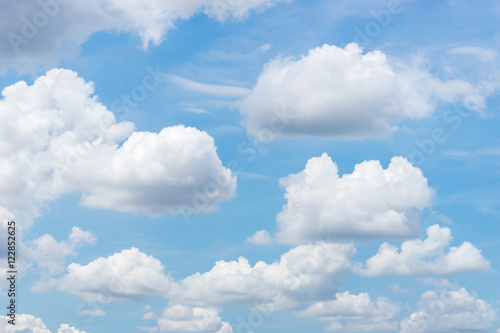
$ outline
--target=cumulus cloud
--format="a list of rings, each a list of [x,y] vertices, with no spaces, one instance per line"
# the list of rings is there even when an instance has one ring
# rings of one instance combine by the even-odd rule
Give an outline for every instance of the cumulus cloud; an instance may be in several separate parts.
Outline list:
[[[80,179],[78,186],[83,192],[81,203],[86,206],[113,209],[124,212],[149,214],[180,213],[190,209],[201,211],[213,211],[219,202],[233,197],[236,187],[236,177],[231,175],[231,171],[223,166],[216,152],[216,148],[213,138],[206,133],[193,128],[181,126],[165,127],[160,133],[134,132],[121,147],[103,147],[103,151],[96,151],[95,157],[84,160],[81,167],[75,173],[75,182]]]
[[[17,314],[16,317],[15,325],[8,324],[9,317],[0,316],[0,331],[8,333],[9,332],[34,333],[53,333],[47,329],[42,320],[42,319],[26,314]],[[87,333],[84,331],[80,331],[74,327],[72,327],[66,324],[61,324],[57,332],[58,333]]]
[[[94,94],[93,82],[87,83],[73,71],[62,69],[53,69],[35,80],[31,86],[22,81],[3,89],[0,105],[0,203],[28,226],[44,203],[57,198],[64,193],[83,192],[81,203],[88,206],[155,215],[166,213],[180,213],[189,208],[199,211],[209,211],[215,209],[218,202],[233,197],[237,180],[218,158],[214,141],[206,132],[182,125],[164,128],[160,133],[134,132],[134,124],[126,121],[116,122],[115,116],[100,103]]]
[[[410,237],[417,234],[419,227],[419,212],[426,207],[430,207],[433,193],[420,169],[416,168],[403,157],[393,157],[387,169],[382,168],[379,161],[365,161],[356,165],[353,172],[339,177],[337,166],[326,153],[319,157],[311,158],[302,172],[280,179],[280,185],[285,187],[287,203],[277,217],[278,229],[277,240],[286,243],[305,243],[321,239],[371,239],[387,237],[394,238]]]
[[[220,333],[233,333],[231,326],[227,323],[223,323],[219,315],[220,310],[216,308],[210,308],[190,307],[182,305],[174,305],[165,309],[162,313],[161,317],[158,321],[158,327],[160,331],[189,332]]]
[[[0,103],[0,203],[25,223],[38,215],[38,210],[43,203],[56,198],[71,189],[71,185],[64,181],[62,176],[65,170],[71,170],[77,166],[80,158],[96,145],[115,145],[132,133],[134,126],[131,122],[116,123],[113,113],[109,111],[93,95],[93,83],[87,83],[71,70],[54,69],[36,79],[31,87],[23,80],[2,90],[3,98]]]
[[[247,238],[245,242],[250,243],[258,245],[268,245],[272,243],[272,238],[269,232],[265,230],[262,230],[258,231],[253,235]]]
[[[69,256],[74,256],[78,254],[76,250],[80,247],[86,244],[94,244],[98,238],[93,233],[86,231],[84,231],[77,227],[73,227],[71,233],[66,241],[57,242],[52,235],[45,234],[24,244],[21,244],[23,258],[29,261],[35,262],[39,268],[47,269],[51,274],[64,272],[66,259]]]
[[[364,275],[370,276],[385,275],[414,275],[437,274],[452,274],[469,271],[485,271],[490,270],[490,262],[483,257],[480,250],[470,243],[466,242],[462,243],[459,247],[449,247],[452,240],[450,228],[442,228],[438,225],[434,225],[427,228],[427,239],[423,240],[418,239],[405,241],[401,244],[401,249],[386,242],[381,245],[376,255],[367,260],[364,268],[358,268],[358,272]]]
[[[282,255],[279,262],[269,264],[259,261],[252,267],[246,259],[241,257],[236,261],[218,261],[211,270],[202,274],[197,273],[173,284],[171,290],[167,293],[169,298],[176,303],[207,307],[233,304],[257,304],[263,308],[275,310],[280,309],[288,309],[302,306],[308,302],[319,300],[334,294],[339,288],[351,266],[350,259],[354,254],[355,250],[353,244],[320,243],[299,246]]]
[[[59,279],[53,279],[47,282],[39,282],[31,288],[35,291],[45,291],[55,288],[61,291],[76,294],[89,301],[109,302],[114,301],[137,301],[154,295],[163,294],[171,287],[172,279],[165,273],[165,269],[160,261],[141,252],[135,247],[112,255],[106,258],[101,257],[84,266],[73,262],[67,267],[68,273]]]
[[[336,299],[332,301],[325,301],[316,303],[304,310],[296,313],[300,316],[312,318],[329,323],[325,330],[330,331],[354,332],[391,331],[396,330],[398,326],[397,320],[400,312],[400,305],[385,298],[380,297],[373,301],[367,293],[362,293],[358,295],[353,295],[348,292],[336,293]]]
[[[78,51],[79,45],[86,41],[94,32],[109,31],[125,32],[139,35],[143,48],[147,49],[150,44],[159,45],[164,38],[168,30],[174,28],[176,23],[182,20],[186,20],[199,13],[203,13],[221,22],[231,18],[239,20],[246,18],[251,10],[261,10],[287,0],[250,0],[232,1],[210,0],[160,1],[153,0],[133,1],[109,0],[89,0],[84,3],[79,1],[56,0],[24,1],[7,2],[2,8],[0,28],[0,35],[7,37],[0,40],[0,72],[6,68],[15,66],[24,71],[29,71],[57,63],[59,56],[67,56]]]
[[[268,311],[285,309],[300,308],[318,300],[322,300],[337,292],[351,268],[351,259],[355,252],[353,244],[320,243],[298,246],[283,254],[279,261],[269,264],[259,260],[253,267],[246,258],[241,257],[236,261],[218,261],[212,269],[204,273],[196,273],[176,282],[172,279],[160,261],[133,248],[116,253],[106,258],[101,257],[85,265],[73,263],[67,267],[67,273],[60,278],[36,283],[31,289],[40,292],[54,289],[75,294],[86,300],[103,302],[118,301],[133,301],[142,300],[154,295],[160,295],[168,299],[174,304],[207,308],[229,305],[252,305]],[[155,319],[155,314],[148,310],[143,319]]]
[[[421,119],[430,116],[434,111],[439,103],[462,103],[479,112],[485,107],[484,96],[476,96],[474,87],[470,83],[460,80],[451,80],[443,81],[420,69],[391,64],[384,53],[378,50],[363,54],[363,50],[354,42],[343,48],[330,45],[325,45],[309,50],[308,54],[297,60],[290,58],[279,58],[272,61],[265,66],[250,94],[239,103],[240,112],[246,117],[247,133],[263,140],[271,140],[277,137],[292,137],[304,135],[361,139],[362,138],[389,135],[397,128],[393,125],[404,118]]]
[[[434,291],[429,291],[424,293],[419,300],[417,308],[410,316],[401,322],[401,333],[448,332],[452,333],[465,332],[473,332],[485,331],[491,329],[492,323],[497,317],[497,311],[488,303],[478,298],[474,293],[470,293],[463,288],[458,290],[444,291],[438,293]]]

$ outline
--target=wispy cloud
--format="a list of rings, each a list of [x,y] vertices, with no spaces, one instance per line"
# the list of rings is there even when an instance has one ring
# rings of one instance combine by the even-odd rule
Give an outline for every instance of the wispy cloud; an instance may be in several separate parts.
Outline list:
[[[165,78],[171,82],[176,84],[185,89],[188,90],[208,95],[223,97],[234,97],[238,98],[246,95],[251,91],[248,88],[231,86],[219,85],[202,83],[184,78],[176,75],[169,75]]]
[[[489,49],[480,47],[470,46],[465,46],[461,47],[456,47],[449,50],[448,51],[449,53],[454,54],[465,55],[469,55],[474,56],[479,58],[483,61],[491,61],[495,59],[498,53],[494,50]]]

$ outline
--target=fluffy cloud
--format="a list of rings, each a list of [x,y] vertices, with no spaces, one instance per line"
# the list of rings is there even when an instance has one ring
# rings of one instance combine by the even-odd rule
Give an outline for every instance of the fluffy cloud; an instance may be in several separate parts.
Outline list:
[[[174,304],[208,308],[226,305],[251,305],[270,310],[301,308],[312,302],[325,299],[339,290],[341,285],[351,268],[351,259],[355,252],[353,244],[340,244],[319,242],[315,244],[304,245],[294,248],[282,255],[279,261],[269,264],[259,261],[252,267],[246,258],[241,257],[236,261],[218,261],[210,271],[203,273],[196,273],[176,282],[168,275],[160,261],[133,248],[112,255],[106,258],[101,257],[84,266],[74,263],[69,265],[67,274],[60,278],[39,282],[32,287],[33,291],[46,291],[53,289],[76,294],[89,301],[97,300],[102,302],[119,301],[136,301],[155,295],[160,295],[169,299]],[[145,319],[154,319],[154,312],[145,314]]]
[[[23,257],[29,261],[33,261],[37,263],[38,267],[46,269],[51,273],[59,273],[64,271],[66,259],[67,256],[73,256],[77,255],[76,249],[86,244],[94,244],[98,238],[93,233],[86,231],[84,231],[77,227],[73,227],[67,241],[58,242],[50,235],[46,234],[28,242],[25,245],[21,244]]]
[[[308,302],[324,299],[338,291],[343,280],[350,267],[350,259],[355,251],[353,244],[336,244],[319,242],[315,244],[299,246],[282,255],[279,262],[269,264],[259,261],[252,267],[246,259],[241,257],[236,261],[218,261],[210,271],[202,274],[196,273],[172,285],[172,289],[168,293],[168,297],[176,303],[197,306],[221,306],[231,304],[259,304],[263,308],[275,310],[299,307]]]
[[[438,293],[434,291],[429,291],[424,293],[419,300],[417,310],[401,322],[401,333],[448,332],[452,333],[455,332],[485,331],[491,328],[493,321],[497,319],[497,314],[490,304],[478,298],[474,293],[470,293],[463,288],[456,291],[445,291]]]
[[[76,294],[87,300],[92,301],[96,300],[101,302],[118,301],[132,301],[144,299],[150,296],[166,293],[172,282],[170,277],[165,274],[165,269],[160,261],[139,251],[135,247],[105,258],[101,257],[84,266],[74,263],[68,266],[68,273],[60,279],[54,279],[48,282],[39,282],[31,288],[35,291],[45,291],[52,288],[57,288],[58,290]]]
[[[224,323],[219,316],[219,310],[215,308],[205,308],[195,307],[193,308],[181,305],[173,305],[163,311],[161,317],[158,321],[158,327],[160,331],[193,332],[218,333],[233,333],[231,326],[227,323]]]
[[[357,269],[361,274],[370,276],[383,275],[414,275],[437,274],[451,274],[468,271],[485,271],[490,270],[490,263],[482,256],[481,251],[469,242],[465,242],[458,247],[449,247],[452,240],[450,228],[442,228],[438,225],[434,225],[427,228],[427,239],[423,240],[409,240],[402,243],[400,251],[397,247],[384,242],[380,247],[376,255],[366,261],[366,267]]]
[[[168,30],[174,28],[176,22],[188,19],[198,13],[203,13],[219,21],[223,21],[229,18],[244,19],[251,10],[263,9],[288,0],[246,0],[234,1],[212,0],[158,1],[154,0],[132,1],[110,0],[90,0],[85,2],[62,0],[42,0],[40,1],[17,1],[7,3],[2,9],[2,18],[0,26],[0,35],[7,37],[0,40],[0,48],[2,52],[0,58],[0,72],[8,67],[17,66],[24,70],[34,70],[47,64],[54,65],[60,56],[74,53],[83,42],[94,32],[107,31],[129,32],[140,36],[144,50],[152,43],[158,46]]]
[[[16,324],[12,325],[8,323],[9,317],[0,316],[0,331],[8,333],[9,332],[36,333],[52,333],[46,327],[41,319],[27,314],[17,314],[16,317]],[[61,324],[57,332],[58,333],[87,333],[77,329],[66,324]]]
[[[77,166],[80,155],[98,145],[116,145],[132,132],[134,125],[129,122],[116,123],[113,113],[109,111],[92,96],[93,84],[87,83],[74,72],[61,69],[50,70],[45,76],[38,77],[30,87],[23,80],[2,90],[3,98],[0,103],[0,203],[25,223],[38,214],[38,210],[43,203],[56,198],[63,193],[69,191],[71,186],[62,179],[63,170],[71,170]]]
[[[383,169],[379,161],[365,161],[356,165],[353,172],[339,177],[337,167],[326,153],[319,157],[310,159],[303,171],[280,180],[280,185],[285,187],[287,203],[277,217],[278,227],[277,240],[286,243],[304,243],[321,239],[370,239],[386,237],[397,238],[414,236],[418,231],[419,211],[431,205],[433,190],[428,187],[427,181],[420,170],[402,157],[393,157],[387,169]]]
[[[231,198],[235,191],[236,179],[220,162],[213,139],[206,133],[190,127],[178,126],[165,128],[159,133],[133,132],[134,124],[127,122],[117,122],[113,114],[102,105],[94,94],[93,83],[87,83],[73,71],[61,69],[53,69],[37,79],[30,87],[23,80],[4,89],[0,107],[0,203],[26,224],[38,215],[38,210],[44,203],[57,198],[62,194],[72,192],[83,192],[82,203],[87,206],[105,208],[128,212],[149,214],[178,213],[194,208],[199,211],[209,211],[215,209],[219,201]]]
[[[247,238],[245,242],[250,243],[258,245],[268,245],[272,243],[272,238],[269,232],[265,230],[262,230],[258,231],[253,235]]]
[[[58,330],[58,333],[84,333],[86,332],[82,331],[79,330],[74,327],[69,326],[68,324],[61,324],[61,325]]]
[[[391,65],[382,51],[375,51],[364,54],[358,44],[352,43],[343,48],[327,45],[309,50],[308,54],[297,60],[289,58],[278,58],[267,64],[259,77],[256,85],[250,94],[240,102],[239,107],[246,120],[247,132],[263,140],[269,140],[279,136],[287,137],[305,135],[351,138],[359,138],[388,135],[397,128],[392,125],[403,118],[421,119],[431,115],[439,103],[464,103],[478,112],[484,108],[484,96],[476,96],[474,87],[467,82],[460,80],[441,81],[427,72],[418,69]]]
[[[102,151],[96,152],[95,157],[84,160],[81,167],[75,173],[75,181],[81,180],[79,187],[84,192],[81,203],[86,206],[113,209],[124,212],[154,214],[181,213],[190,209],[209,211],[215,209],[219,201],[229,199],[234,195],[236,187],[236,177],[231,175],[231,171],[223,166],[217,154],[213,138],[206,133],[191,127],[174,126],[163,129],[160,133],[134,132],[121,147],[103,147]]]
[[[332,301],[325,301],[316,303],[304,310],[297,313],[300,316],[312,318],[329,323],[325,330],[330,331],[354,332],[365,331],[392,331],[397,329],[398,324],[397,319],[400,312],[400,306],[397,304],[385,298],[380,297],[372,302],[368,294],[364,293],[357,295],[352,295],[347,292],[336,294],[336,299]]]

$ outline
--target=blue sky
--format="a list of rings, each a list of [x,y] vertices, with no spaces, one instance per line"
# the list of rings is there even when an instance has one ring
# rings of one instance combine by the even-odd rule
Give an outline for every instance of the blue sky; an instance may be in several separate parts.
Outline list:
[[[6,274],[7,221],[17,222],[17,317],[15,327],[0,315],[1,332],[72,333],[130,332],[439,332],[500,332],[498,273],[500,266],[500,207],[499,28],[500,7],[497,1],[355,0],[250,0],[118,1],[22,0],[0,4],[0,169],[1,273]],[[7,284],[3,281],[0,302],[8,305]]]

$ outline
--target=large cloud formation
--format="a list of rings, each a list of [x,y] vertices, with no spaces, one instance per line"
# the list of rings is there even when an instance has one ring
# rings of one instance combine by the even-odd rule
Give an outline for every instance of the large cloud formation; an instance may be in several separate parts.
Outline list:
[[[210,271],[203,273],[196,273],[176,282],[168,275],[160,261],[133,248],[112,255],[106,258],[102,257],[84,265],[74,263],[69,265],[67,274],[60,278],[45,282],[39,282],[32,289],[36,291],[45,291],[55,288],[59,290],[76,294],[87,300],[112,301],[133,301],[147,298],[153,295],[162,295],[176,304],[207,308],[228,305],[258,305],[272,310],[298,308],[315,301],[330,297],[339,291],[340,287],[351,267],[351,259],[355,251],[353,244],[337,244],[320,242],[315,244],[299,246],[282,255],[279,261],[270,264],[260,261],[253,266],[243,256],[236,261],[218,261]]]
[[[0,64],[0,73],[8,67],[16,66],[22,70],[34,70],[47,65],[55,65],[60,56],[73,53],[93,32],[108,31],[128,32],[139,35],[145,50],[151,44],[159,45],[168,30],[174,28],[176,23],[181,20],[186,20],[199,13],[203,13],[219,21],[223,21],[229,18],[240,19],[246,18],[251,10],[263,9],[288,0],[240,0],[236,1],[212,0],[159,1],[153,0],[130,1],[112,0],[89,0],[84,2],[64,0],[23,0],[19,1],[8,1],[2,5],[0,25]]]
[[[0,105],[0,203],[18,218],[28,224],[38,213],[43,204],[68,192],[83,192],[81,203],[88,206],[111,209],[127,212],[155,215],[166,213],[181,213],[188,209],[207,211],[215,209],[218,203],[233,196],[236,186],[236,179],[227,168],[223,167],[217,154],[214,140],[205,132],[182,125],[164,128],[160,133],[134,132],[134,124],[126,121],[117,122],[113,113],[98,101],[92,82],[86,82],[73,71],[62,69],[53,69],[35,80],[31,86],[22,81],[3,89]]]
[[[403,157],[393,157],[387,169],[382,168],[379,161],[366,161],[356,165],[353,172],[339,177],[337,166],[326,153],[319,157],[311,158],[303,171],[281,179],[279,184],[285,188],[287,203],[277,217],[278,229],[277,240],[286,243],[305,243],[322,239],[334,239],[339,240],[352,239],[401,238],[415,236],[419,227],[419,211],[430,206],[434,193],[420,169],[414,167]]]
[[[330,296],[339,290],[351,266],[350,260],[355,251],[353,244],[320,243],[299,246],[282,255],[279,262],[269,264],[259,261],[252,267],[246,259],[241,257],[236,261],[218,261],[211,270],[202,274],[197,273],[173,284],[168,297],[178,303],[189,304],[199,306],[218,306],[236,304],[246,304],[259,305],[264,308],[281,309],[288,309],[302,306],[310,302]]]
[[[486,331],[492,327],[493,321],[497,319],[497,311],[487,302],[478,298],[474,293],[470,293],[463,288],[456,290],[444,291],[440,292],[430,291],[424,293],[419,300],[417,308],[410,316],[401,322],[401,333],[451,332],[450,333]]]
[[[458,247],[449,247],[452,240],[450,228],[442,228],[438,225],[434,225],[427,228],[427,239],[423,240],[409,240],[402,243],[400,251],[394,246],[386,242],[381,245],[376,255],[368,259],[364,268],[360,268],[359,272],[364,275],[370,276],[389,275],[417,275],[440,274],[452,274],[469,271],[487,271],[491,269],[489,261],[482,256],[481,251],[469,242],[465,242]]]
[[[474,110],[481,111],[484,107],[484,96],[476,95],[474,87],[469,83],[462,80],[453,80],[443,81],[420,69],[391,65],[383,52],[375,51],[366,53],[354,42],[342,48],[328,44],[309,50],[308,54],[297,60],[289,58],[278,58],[267,64],[260,75],[255,86],[249,95],[240,102],[239,107],[246,120],[247,132],[263,140],[271,140],[277,137],[290,137],[303,135],[348,138],[360,138],[388,135],[396,129],[393,124],[405,118],[420,119],[431,115],[439,103],[463,103]]]

